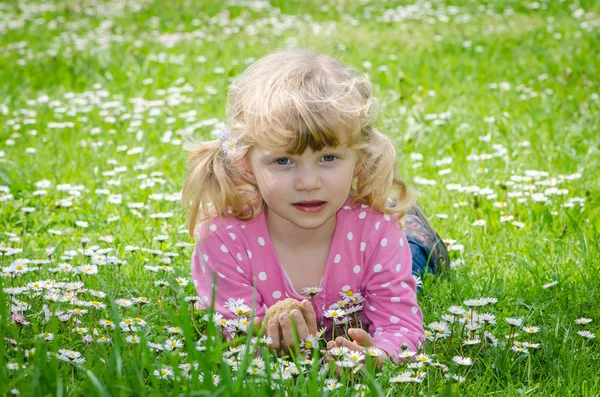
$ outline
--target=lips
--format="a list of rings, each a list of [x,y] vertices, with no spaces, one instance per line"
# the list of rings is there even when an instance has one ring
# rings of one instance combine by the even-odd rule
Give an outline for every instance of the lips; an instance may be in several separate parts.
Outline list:
[[[324,201],[312,200],[314,201],[303,201],[295,203],[293,204],[296,205],[319,205],[325,203]]]

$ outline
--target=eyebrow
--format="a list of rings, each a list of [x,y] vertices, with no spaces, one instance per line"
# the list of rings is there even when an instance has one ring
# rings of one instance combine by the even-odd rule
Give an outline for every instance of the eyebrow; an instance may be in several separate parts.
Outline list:
[[[263,157],[280,156],[299,156],[297,155],[293,155],[289,153],[282,151],[272,151],[274,152],[263,151],[262,155]],[[348,149],[350,149],[346,147],[339,147],[335,148],[326,148],[314,153],[333,152],[342,152]]]

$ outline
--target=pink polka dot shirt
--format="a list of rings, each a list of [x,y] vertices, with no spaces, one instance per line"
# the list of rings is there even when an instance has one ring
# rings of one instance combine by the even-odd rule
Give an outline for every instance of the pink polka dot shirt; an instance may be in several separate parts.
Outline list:
[[[332,322],[322,314],[340,299],[340,293],[349,289],[355,292],[361,292],[365,298],[363,310],[359,313],[363,327],[372,334],[377,347],[385,351],[398,363],[402,344],[415,352],[424,341],[424,331],[422,327],[422,313],[416,298],[416,285],[411,273],[411,253],[405,235],[393,217],[376,212],[369,206],[358,203],[352,204],[349,197],[336,215],[336,226],[319,293],[313,297],[313,304],[318,320],[331,329]],[[255,315],[263,318],[268,307],[287,297],[302,300],[308,298],[295,290],[284,269],[279,262],[268,232],[264,210],[255,218],[244,222],[234,217],[214,218],[210,220],[209,233],[205,240],[196,244],[192,260],[192,275],[198,294],[204,299],[211,301],[213,276],[216,271],[216,283],[215,310],[227,318],[235,317],[224,304],[230,299],[243,299],[246,304],[255,308]]]

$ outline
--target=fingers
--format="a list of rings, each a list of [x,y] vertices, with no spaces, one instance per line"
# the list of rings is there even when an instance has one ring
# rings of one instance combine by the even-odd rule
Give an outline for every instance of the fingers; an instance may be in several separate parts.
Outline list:
[[[307,326],[308,330],[308,334],[316,335],[317,331],[317,327],[316,314],[312,305],[309,300],[303,300],[301,303],[306,321]]]
[[[254,333],[255,335],[259,335],[262,331],[261,326],[262,328],[262,320],[260,319],[261,318],[257,316],[253,318],[253,327]]]
[[[268,320],[267,329],[268,336],[272,338],[272,342],[271,348],[276,351],[279,356],[281,352],[281,338],[279,330],[279,324],[276,318],[272,318]]]
[[[355,343],[361,346],[366,347],[370,347],[375,346],[374,340],[370,334],[364,330],[359,328],[351,328],[347,331],[349,335]]]
[[[308,328],[301,313],[297,310],[292,310],[291,315],[285,313],[280,316],[280,321],[282,332],[282,346],[284,353],[290,348],[297,347],[296,342],[295,335],[297,335],[298,341],[306,339],[308,335]]]
[[[351,350],[356,351],[363,352],[365,348],[358,344],[347,339],[342,337],[337,337],[336,342],[337,346],[341,347],[343,346]]]

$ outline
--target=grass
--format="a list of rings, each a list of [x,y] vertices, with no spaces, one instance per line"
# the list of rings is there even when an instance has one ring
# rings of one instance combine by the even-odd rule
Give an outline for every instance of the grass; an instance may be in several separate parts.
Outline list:
[[[0,298],[0,394],[5,395],[202,395],[309,395],[325,393],[328,378],[334,395],[353,395],[355,384],[362,384],[366,395],[596,395],[600,387],[600,351],[596,338],[589,339],[576,332],[586,330],[597,335],[600,318],[599,187],[599,109],[598,74],[600,9],[597,2],[438,1],[431,3],[337,1],[322,9],[322,2],[274,1],[270,3],[156,2],[8,2],[0,6],[0,199],[0,264],[2,271]],[[331,54],[369,74],[382,109],[378,127],[397,142],[401,174],[420,195],[420,204],[452,249],[453,268],[447,277],[426,277],[419,299],[428,329],[454,306],[479,297],[494,297],[498,302],[474,310],[493,314],[497,323],[484,326],[499,340],[496,346],[484,339],[474,347],[462,344],[469,335],[455,323],[453,337],[429,341],[423,353],[440,366],[424,365],[422,383],[389,382],[409,368],[388,363],[380,370],[366,369],[356,376],[347,370],[338,378],[315,358],[287,381],[247,374],[253,354],[231,353],[231,346],[250,346],[251,338],[242,333],[233,344],[219,339],[219,330],[185,299],[196,295],[188,273],[192,246],[176,246],[178,242],[194,243],[185,233],[183,209],[178,199],[185,173],[185,156],[179,140],[184,133],[210,139],[214,126],[224,120],[227,85],[254,60],[289,43]],[[87,265],[103,252],[127,263],[99,266],[97,275],[50,270],[68,262],[74,267]],[[82,283],[90,292],[67,293],[67,288],[35,289],[30,283],[45,280]],[[148,324],[136,332],[101,326],[99,320],[121,321],[138,317]],[[541,344],[525,353],[511,350],[513,340],[504,337],[512,331],[520,332],[519,341]],[[62,321],[56,314],[45,319],[44,310],[66,312],[78,308],[89,311]],[[506,318],[522,318],[523,325],[539,327],[531,336],[510,326]],[[146,342],[163,345],[175,338],[183,344],[171,352],[148,347]],[[118,302],[144,296],[150,304],[120,307]],[[456,355],[471,357],[474,365],[460,366],[451,359]],[[277,361],[262,348],[266,371]],[[153,273],[144,266],[161,264],[172,270]],[[443,365],[453,375],[465,377],[463,382],[446,379]],[[292,361],[272,367],[293,373]],[[232,367],[222,357],[238,357],[240,363]],[[580,317],[593,319],[588,325],[574,323]],[[85,363],[67,362],[80,353]],[[96,310],[89,306],[94,300],[106,306]],[[161,368],[175,371],[162,380]],[[170,334],[166,327],[179,327],[181,333]],[[24,293],[16,294],[14,289],[30,285]],[[166,234],[164,243],[153,239]],[[41,334],[54,334],[49,342]],[[134,334],[141,343],[129,342]]]

